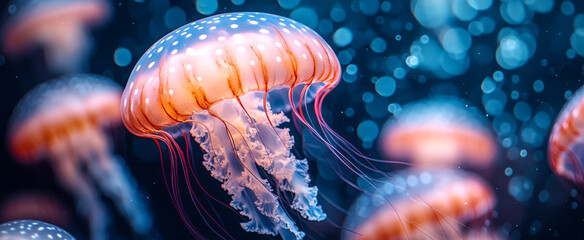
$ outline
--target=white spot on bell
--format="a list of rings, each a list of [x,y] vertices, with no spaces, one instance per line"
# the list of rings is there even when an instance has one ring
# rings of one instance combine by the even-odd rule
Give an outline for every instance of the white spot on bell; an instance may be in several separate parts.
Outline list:
[[[174,91],[171,89],[167,92],[171,95],[173,95]]]
[[[148,66],[148,68],[152,68],[154,66],[155,62],[154,60],[153,62],[151,62]]]
[[[254,66],[255,65],[255,61],[251,60],[250,63],[250,65]]]
[[[234,29],[239,27],[238,26],[237,24],[236,24],[231,24],[230,27]]]
[[[205,34],[203,34],[198,37],[200,38],[198,39],[203,40],[207,38],[207,35]]]
[[[264,34],[268,34],[270,32],[266,29],[263,29],[263,28],[259,30],[259,32]]]
[[[283,61],[282,60],[281,57],[277,56],[279,57],[276,57],[276,61],[279,62]]]

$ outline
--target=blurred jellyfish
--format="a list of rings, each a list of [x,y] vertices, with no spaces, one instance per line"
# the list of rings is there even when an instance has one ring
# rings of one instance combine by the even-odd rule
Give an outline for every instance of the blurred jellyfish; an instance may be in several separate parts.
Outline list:
[[[490,187],[479,177],[461,170],[434,168],[426,169],[409,169],[398,172],[389,179],[379,184],[378,191],[364,193],[353,203],[343,226],[342,239],[460,239],[463,231],[476,232],[479,228],[487,227],[483,220],[488,219],[494,208],[496,199]],[[390,201],[392,206],[387,206]]]
[[[30,164],[46,158],[50,161],[56,176],[63,187],[72,193],[76,200],[80,211],[88,216],[92,239],[108,239],[107,232],[108,219],[98,191],[93,187],[94,183],[99,186],[104,194],[111,198],[121,213],[129,222],[136,233],[147,233],[152,223],[152,219],[142,198],[122,159],[113,155],[110,144],[103,128],[118,125],[121,119],[119,110],[121,91],[120,87],[112,81],[98,76],[88,75],[74,75],[60,78],[40,85],[31,91],[18,103],[10,120],[8,141],[10,150],[21,163]]]
[[[291,19],[264,13],[232,13],[217,15],[190,23],[168,34],[152,46],[137,63],[123,93],[122,111],[124,124],[135,135],[159,140],[170,146],[172,173],[181,165],[175,162],[189,163],[173,138],[189,131],[205,152],[203,164],[214,178],[222,182],[222,186],[232,197],[231,206],[249,219],[241,225],[245,230],[262,234],[279,235],[285,239],[301,239],[305,234],[300,230],[285,209],[290,208],[299,212],[302,217],[314,221],[324,220],[326,216],[317,201],[318,188],[309,186],[308,164],[305,159],[297,159],[290,151],[295,142],[287,128],[277,126],[290,120],[281,111],[291,109],[295,118],[318,134],[307,121],[306,102],[309,95],[314,95],[316,119],[320,123],[324,123],[319,109],[324,96],[338,84],[340,73],[339,62],[328,44],[311,29]],[[193,235],[203,238],[186,216],[175,186],[176,173],[169,191],[181,217]],[[183,165],[183,173],[189,188],[189,165]],[[293,200],[286,200],[286,192],[294,195]],[[196,195],[189,191],[192,199],[197,199]],[[290,203],[289,207],[283,208],[283,203]],[[213,219],[213,224],[223,227]],[[325,124],[317,130],[327,128]],[[199,208],[197,200],[192,201]]]
[[[14,0],[10,7],[15,10],[9,11],[9,15],[3,27],[2,36],[3,46],[8,55],[17,57],[22,55],[32,48],[40,46],[44,49],[47,64],[50,70],[57,73],[68,72],[78,72],[84,68],[92,48],[91,40],[86,31],[87,27],[102,24],[110,15],[110,6],[103,0]]]
[[[29,240],[33,239],[46,240],[58,239],[61,240],[75,240],[75,237],[74,237],[63,229],[59,227],[52,224],[40,221],[34,220],[14,220],[16,221],[7,222],[0,225],[0,240]]]
[[[71,221],[68,207],[55,195],[47,192],[29,190],[10,195],[3,199],[0,205],[0,222],[5,222],[18,219],[34,219],[46,222],[50,222],[58,226],[67,227]]]
[[[388,122],[384,128],[379,147],[381,152],[387,157],[393,159],[408,159],[416,166],[442,166],[455,167],[461,165],[483,169],[490,168],[495,158],[496,150],[495,140],[477,114],[473,114],[462,101],[455,98],[438,98],[425,100],[407,105],[396,116],[395,120]]]
[[[584,88],[580,88],[565,105],[558,116],[556,120],[550,136],[548,150],[549,155],[548,160],[552,170],[558,175],[566,179],[582,193],[584,193],[584,142],[582,128],[584,124],[584,119],[581,114],[584,109]]]

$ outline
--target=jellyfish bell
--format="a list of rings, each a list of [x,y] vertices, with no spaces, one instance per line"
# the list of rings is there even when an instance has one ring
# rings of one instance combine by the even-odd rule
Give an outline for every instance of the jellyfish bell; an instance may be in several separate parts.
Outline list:
[[[54,157],[58,154],[57,150],[63,139],[71,138],[69,144],[76,145],[81,148],[85,148],[86,142],[79,142],[74,138],[91,134],[98,139],[104,139],[99,129],[120,124],[119,102],[121,93],[121,89],[113,81],[94,75],[75,75],[43,84],[29,92],[17,105],[10,120],[8,138],[9,148],[14,156],[23,164],[34,163],[43,159]]]
[[[99,25],[105,22],[111,14],[111,7],[104,0],[16,0],[10,5],[14,12],[10,11],[2,30],[2,38],[3,46],[9,56],[17,57],[27,53],[30,49],[40,46],[44,49],[47,66],[53,71],[59,73],[63,72],[67,73],[80,71],[84,68],[89,54],[92,48],[91,40],[87,35],[85,28]]]
[[[290,207],[309,220],[320,221],[327,217],[316,200],[317,188],[309,185],[308,165],[306,159],[297,159],[290,151],[295,141],[287,129],[278,126],[290,119],[281,111],[290,110],[295,118],[307,125],[307,120],[304,116],[307,98],[314,99],[318,122],[323,121],[318,111],[323,97],[339,83],[340,65],[330,46],[317,34],[309,28],[291,19],[264,13],[243,12],[216,15],[190,23],[173,31],[154,44],[137,63],[124,90],[121,109],[123,122],[129,131],[138,136],[157,139],[167,144],[171,149],[172,160],[185,162],[183,154],[173,138],[178,129],[189,131],[205,152],[203,164],[222,185],[232,198],[231,205],[249,220],[241,224],[245,230],[262,234],[280,235],[285,239],[301,239],[304,235],[282,206],[282,199],[277,196],[281,191],[295,194]],[[169,189],[178,211],[192,233],[198,236],[198,232],[186,217],[174,184]],[[268,173],[274,184],[270,184],[259,172],[258,166]],[[187,184],[189,178],[186,164],[183,169]],[[178,166],[171,162],[174,173]]]
[[[550,166],[554,173],[572,185],[582,194],[584,193],[584,164],[583,160],[584,156],[583,146],[584,146],[582,127],[584,124],[584,119],[581,114],[584,109],[584,88],[580,88],[570,99],[564,106],[557,118],[550,134],[548,148],[548,161]]]
[[[468,237],[486,237],[491,236],[482,234],[483,229],[489,229],[484,220],[488,219],[494,208],[496,200],[492,189],[479,176],[460,170],[432,167],[434,168],[414,168],[402,170],[384,181],[379,183],[378,188],[382,191],[367,191],[357,198],[350,209],[343,227],[342,239],[348,240],[369,239],[458,239]]]
[[[462,101],[455,98],[437,98],[425,100],[407,105],[398,113],[393,121],[388,122],[384,128],[379,147],[381,152],[388,158],[410,160],[414,165],[425,166],[440,166],[457,167],[461,165],[474,169],[487,169],[491,168],[495,158],[497,150],[493,136],[477,115],[470,112]]]
[[[100,192],[110,198],[121,213],[126,219],[135,233],[144,234],[151,230],[152,220],[145,201],[141,197],[138,189],[121,158],[113,154],[106,129],[119,125],[121,121],[120,108],[121,87],[111,80],[100,76],[87,74],[77,74],[63,77],[41,84],[26,94],[16,107],[9,122],[8,145],[13,155],[20,163],[31,164],[46,159],[53,169],[56,180],[71,193],[80,207],[79,212],[87,217],[90,225],[91,239],[107,239],[109,221],[106,209],[101,201]]]
[[[13,221],[7,222],[0,224],[0,240],[28,240],[32,239],[47,240],[53,239],[72,240],[76,240],[73,236],[63,229],[59,227],[52,224],[36,220],[15,220]]]

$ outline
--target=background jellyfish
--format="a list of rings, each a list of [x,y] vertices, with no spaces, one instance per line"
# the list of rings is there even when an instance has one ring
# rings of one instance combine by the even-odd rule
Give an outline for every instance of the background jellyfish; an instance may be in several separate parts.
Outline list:
[[[584,92],[581,87],[565,105],[559,114],[550,135],[548,149],[548,160],[552,170],[561,177],[566,179],[580,191],[580,194],[584,193],[584,168],[582,158],[584,154],[582,151],[582,126],[584,122],[581,115],[583,103],[583,98]]]
[[[344,224],[343,239],[462,239],[467,234],[474,236],[482,235],[488,228],[483,221],[490,218],[490,214],[494,208],[496,200],[493,192],[486,182],[474,175],[460,170],[435,168],[403,170],[397,173],[378,186],[381,191],[365,192],[355,201],[348,213]],[[390,201],[392,206],[387,206]]]
[[[150,230],[152,219],[143,199],[121,158],[112,154],[110,143],[104,128],[117,125],[121,121],[119,110],[121,91],[118,85],[105,78],[92,75],[74,75],[60,78],[40,85],[28,93],[16,107],[12,116],[8,134],[9,147],[14,156],[24,164],[30,164],[44,159],[48,159],[60,184],[71,193],[77,202],[79,211],[88,217],[92,239],[108,239],[107,226],[110,220],[106,209],[100,199],[100,195],[94,185],[98,186],[103,194],[110,198],[136,233],[145,234]]]
[[[325,85],[317,94],[317,102],[337,84],[339,75],[336,57],[328,45],[311,29],[291,19],[263,13],[233,13],[218,15],[193,22],[173,31],[153,45],[142,57],[132,72],[122,98],[122,110],[124,125],[135,135],[161,140],[171,148],[173,175],[170,188],[173,200],[182,218],[187,220],[179,197],[176,192],[176,169],[180,163],[188,184],[189,178],[190,159],[186,160],[173,138],[180,130],[189,131],[205,152],[203,164],[222,185],[232,198],[231,206],[247,218],[242,227],[248,231],[279,236],[285,239],[303,239],[303,234],[281,204],[288,204],[304,218],[314,221],[320,221],[326,218],[316,198],[318,190],[316,186],[309,186],[308,164],[305,159],[297,159],[290,151],[295,141],[287,128],[277,126],[290,120],[281,112],[272,112],[272,104],[267,100],[272,89],[284,88],[289,90],[289,98],[285,105],[289,105],[302,121],[306,121],[301,110],[305,103],[303,98],[312,84]],[[299,111],[293,106],[294,90],[297,86],[302,89],[298,104]],[[196,237],[200,237],[198,232],[189,221],[185,220],[191,231]],[[189,190],[193,203],[198,204],[197,196]],[[273,108],[280,109],[286,108],[275,104]],[[281,91],[277,91],[277,98],[281,99]]]
[[[2,38],[3,46],[9,56],[19,57],[35,47],[40,46],[44,49],[46,63],[51,71],[58,73],[78,72],[86,68],[87,61],[91,52],[93,43],[87,32],[86,28],[101,24],[109,18],[111,9],[106,0],[16,0],[9,7],[7,20],[3,25]]]
[[[472,113],[473,109],[467,108],[461,100],[454,98],[433,98],[406,105],[400,112],[395,114],[395,119],[389,120],[384,129],[379,144],[380,152],[390,159],[407,159],[417,166],[445,166],[453,168],[460,166],[467,166],[471,168],[483,170],[491,168],[496,155],[497,148],[493,137],[477,113]]]
[[[75,240],[75,237],[74,237],[63,229],[59,227],[52,224],[40,221],[34,220],[17,220],[13,221],[7,222],[0,224],[0,240],[22,240],[39,239],[43,240],[50,239]]]

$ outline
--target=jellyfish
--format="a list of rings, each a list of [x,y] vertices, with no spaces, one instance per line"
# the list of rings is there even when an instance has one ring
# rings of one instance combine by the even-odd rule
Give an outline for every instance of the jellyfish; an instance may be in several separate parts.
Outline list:
[[[462,101],[455,98],[446,97],[420,101],[405,106],[402,111],[395,115],[395,119],[388,121],[383,131],[379,147],[381,152],[388,158],[409,160],[416,166],[434,166],[457,167],[462,164],[472,168],[483,170],[492,166],[497,150],[494,138],[480,118],[469,109]]]
[[[87,36],[86,28],[99,25],[106,21],[110,15],[110,6],[103,0],[15,0],[9,7],[9,16],[3,27],[2,36],[3,46],[9,56],[17,57],[22,55],[32,48],[39,46],[43,48],[48,68],[55,73],[65,73],[78,72],[84,68],[92,48],[91,39]]]
[[[100,200],[100,193],[93,185],[97,185],[103,194],[111,199],[136,233],[144,234],[150,230],[152,219],[145,202],[122,159],[113,154],[105,128],[119,125],[121,118],[119,110],[121,91],[119,85],[104,77],[86,74],[66,76],[42,84],[29,92],[17,105],[10,120],[8,142],[12,153],[22,164],[32,164],[47,158],[59,183],[72,194],[77,203],[79,212],[87,216],[90,227],[91,239],[108,239],[107,232],[108,218],[104,204]]]
[[[584,123],[584,118],[580,115],[580,111],[584,105],[583,97],[584,93],[584,88],[580,88],[570,99],[564,106],[557,118],[554,125],[549,138],[548,151],[548,161],[551,168],[555,174],[563,178],[576,187],[581,194],[584,193],[584,164],[582,159],[584,156],[584,141],[582,138],[582,126]]]
[[[74,237],[63,229],[59,227],[52,224],[36,220],[15,220],[1,224],[0,225],[0,240],[28,240],[32,239],[47,240],[53,239],[66,240],[75,240],[75,237]]]
[[[156,42],[140,59],[133,70],[122,97],[122,116],[124,124],[131,133],[163,142],[171,149],[172,182],[167,187],[181,217],[193,235],[201,238],[200,231],[192,225],[185,214],[176,185],[178,168],[181,163],[185,179],[188,185],[190,164],[174,139],[184,132],[189,132],[205,153],[203,164],[213,177],[222,183],[222,187],[232,197],[230,205],[246,218],[241,225],[246,231],[272,235],[279,235],[284,239],[302,239],[306,233],[302,232],[282,205],[286,202],[291,204],[286,208],[311,221],[321,221],[327,218],[317,200],[318,188],[310,185],[307,159],[299,159],[290,151],[295,141],[288,128],[279,126],[290,119],[282,112],[287,109],[292,112],[295,122],[310,129],[323,140],[332,135],[323,135],[329,128],[324,124],[312,125],[310,120],[324,123],[319,111],[323,98],[339,83],[340,65],[330,46],[316,33],[304,25],[288,18],[257,12],[220,14],[192,22],[173,31]],[[315,119],[309,119],[306,111],[308,98],[314,101]],[[284,201],[282,192],[293,196],[292,200]],[[195,205],[197,196],[189,191]]]
[[[487,232],[489,226],[485,226],[484,221],[490,217],[496,202],[494,194],[490,187],[479,176],[460,170],[432,167],[434,168],[413,168],[402,170],[377,186],[382,191],[365,192],[355,200],[349,211],[343,227],[342,239],[362,240],[383,239],[457,239],[469,237],[490,236],[497,236]],[[390,201],[392,206],[387,205]]]

